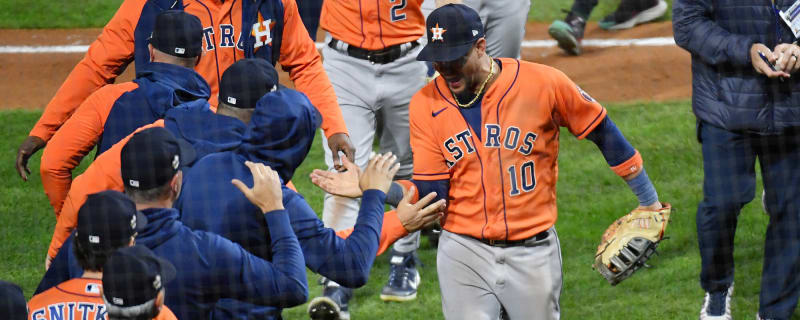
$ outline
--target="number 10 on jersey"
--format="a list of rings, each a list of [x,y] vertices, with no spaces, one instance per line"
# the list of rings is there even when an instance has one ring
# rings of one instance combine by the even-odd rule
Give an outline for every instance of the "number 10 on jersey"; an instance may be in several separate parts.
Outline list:
[[[536,185],[535,171],[533,159],[525,162],[521,166],[512,165],[507,168],[510,180],[510,196],[516,196],[523,192],[529,192],[534,190]]]

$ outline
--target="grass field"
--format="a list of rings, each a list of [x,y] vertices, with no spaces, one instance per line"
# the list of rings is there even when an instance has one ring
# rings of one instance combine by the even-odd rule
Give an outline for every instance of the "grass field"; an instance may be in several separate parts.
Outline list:
[[[562,136],[558,191],[559,219],[557,225],[563,253],[564,287],[561,301],[563,319],[695,319],[704,295],[698,284],[699,261],[694,222],[694,212],[701,195],[702,174],[699,147],[694,137],[694,120],[688,102],[638,103],[608,106],[610,115],[630,140],[643,154],[649,174],[657,188],[661,199],[672,203],[675,208],[667,233],[670,238],[660,246],[660,255],[651,260],[652,268],[642,270],[630,279],[612,288],[590,266],[599,237],[609,224],[636,204],[634,197],[622,181],[608,169],[600,153],[590,141],[578,141],[566,132]],[[39,116],[39,112],[23,111],[0,111],[6,125],[0,130],[0,149],[2,153],[0,172],[0,257],[0,278],[21,284],[29,297],[43,273],[42,264],[54,223],[54,217],[39,182],[38,159],[32,160],[33,179],[25,184],[19,180],[12,165],[16,147]],[[402,304],[381,302],[378,295],[387,278],[388,263],[386,254],[377,259],[368,285],[356,291],[351,310],[355,319],[440,319],[441,310],[435,266],[435,252],[424,239],[420,255],[424,265],[421,269],[423,280],[417,301]],[[757,203],[753,202],[742,211],[736,241],[737,283],[733,311],[737,318],[752,318],[757,309],[764,235],[767,219]],[[308,174],[313,168],[322,168],[321,147],[316,146],[293,180],[315,210],[321,212],[323,194],[309,183]],[[284,311],[285,319],[302,319],[305,315],[305,305]],[[320,295],[320,288],[315,283],[316,275],[309,274],[312,296]]]
[[[559,220],[557,224],[563,255],[564,285],[561,301],[562,319],[696,319],[703,297],[698,281],[700,264],[694,225],[694,211],[701,197],[702,170],[699,146],[694,138],[694,120],[687,101],[667,103],[635,103],[608,105],[609,113],[628,138],[643,154],[649,174],[657,188],[661,199],[672,203],[675,209],[667,233],[670,239],[661,244],[660,255],[651,260],[652,268],[641,270],[632,278],[613,288],[590,267],[600,235],[609,224],[636,204],[635,198],[621,180],[609,170],[600,153],[591,142],[574,140],[566,131],[562,139],[558,191]],[[41,113],[36,111],[0,111],[4,124],[0,130],[0,251],[0,278],[20,284],[29,298],[44,271],[43,262],[55,220],[41,186],[38,171],[40,153],[31,160],[32,180],[26,183],[21,182],[12,166],[17,147]],[[387,278],[389,266],[386,255],[377,259],[368,285],[357,291],[350,308],[354,319],[442,319],[435,264],[436,251],[423,239],[420,257],[424,265],[421,269],[423,280],[417,301],[402,303],[383,303],[377,296]],[[58,1],[31,0],[22,5],[18,1],[0,0],[0,28],[56,28],[101,27],[115,12],[121,0],[98,0]],[[766,216],[754,201],[742,211],[736,241],[737,283],[733,306],[734,317],[751,320],[757,310]],[[313,168],[323,168],[321,148],[318,144],[292,180],[315,210],[321,213],[323,193],[309,183],[308,174]],[[573,0],[533,0],[529,20],[546,22],[563,17],[562,9],[568,9]],[[590,19],[598,20],[614,10],[620,0],[602,0]],[[305,319],[305,305],[284,311],[284,319]],[[308,273],[312,298],[321,294],[315,275]]]
[[[111,18],[122,1],[118,0],[84,0],[62,1],[35,0],[27,1],[22,6],[18,0],[0,0],[0,29],[7,28],[77,28],[102,27]],[[561,10],[570,8],[574,0],[532,0],[529,15],[529,20],[549,22],[555,19],[562,19],[564,15]],[[597,20],[614,11],[620,0],[599,0],[598,5],[589,19]],[[666,16],[659,19],[665,21],[671,18],[671,9]],[[672,0],[667,0],[671,7]]]

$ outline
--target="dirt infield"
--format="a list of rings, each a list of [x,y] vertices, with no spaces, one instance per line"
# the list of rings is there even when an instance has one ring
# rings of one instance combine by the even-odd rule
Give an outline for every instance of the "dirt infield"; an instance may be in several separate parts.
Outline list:
[[[676,46],[643,47],[625,46],[621,47],[585,47],[583,56],[575,57],[566,55],[557,48],[525,48],[522,55],[523,59],[553,66],[563,71],[600,102],[611,102],[643,100],[661,101],[688,98],[691,92],[690,55]],[[75,64],[83,57],[83,53],[30,53],[18,54],[0,53],[0,96],[4,97],[0,109],[24,108],[31,109],[42,109],[52,97]],[[87,45],[95,39],[100,29],[72,29],[68,30],[0,30],[0,46]],[[615,32],[608,32],[598,28],[596,24],[588,25],[586,39],[625,39],[673,36],[671,23],[665,22],[640,26],[634,29]],[[547,23],[529,23],[527,27],[526,40],[543,40],[550,39],[547,33]],[[132,66],[116,81],[127,81],[133,78],[134,74]],[[282,72],[282,82],[289,78]]]

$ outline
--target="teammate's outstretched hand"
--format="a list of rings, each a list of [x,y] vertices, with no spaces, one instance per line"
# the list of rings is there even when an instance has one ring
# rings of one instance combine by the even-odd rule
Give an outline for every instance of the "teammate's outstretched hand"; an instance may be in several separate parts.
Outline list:
[[[432,204],[428,204],[437,196],[436,192],[432,192],[420,199],[415,203],[411,205],[411,200],[416,191],[413,186],[408,190],[404,190],[404,197],[399,203],[396,210],[399,219],[406,230],[410,233],[416,231],[441,218],[444,214],[446,207],[446,202],[444,198]]]
[[[341,159],[344,167],[347,171],[339,172],[335,172],[316,169],[310,174],[310,178],[313,183],[328,193],[335,195],[352,198],[356,198],[361,197],[362,191],[359,186],[359,176],[361,175],[360,168],[356,165],[345,155]]]
[[[349,159],[355,159],[355,148],[352,143],[348,135],[344,133],[338,133],[331,135],[328,139],[328,146],[332,153],[332,158],[334,165],[334,169],[341,171],[345,169],[343,165],[340,160],[339,151],[343,152]]]
[[[247,187],[242,181],[235,179],[231,181],[247,198],[252,203],[257,206],[265,213],[272,211],[285,209],[282,202],[282,187],[280,179],[276,171],[261,163],[246,161],[245,164],[250,170],[253,177],[254,184],[252,189]]]
[[[373,156],[369,161],[369,163],[363,174],[360,178],[359,185],[362,191],[373,189],[381,190],[385,193],[388,192],[389,188],[396,173],[399,169],[400,165],[397,161],[397,157],[390,152],[388,152],[382,155],[378,154]]]
[[[18,149],[16,160],[16,169],[18,173],[24,182],[28,180],[28,176],[31,172],[28,166],[28,162],[29,158],[39,150],[43,148],[47,143],[40,138],[35,136],[28,136],[21,144]]]

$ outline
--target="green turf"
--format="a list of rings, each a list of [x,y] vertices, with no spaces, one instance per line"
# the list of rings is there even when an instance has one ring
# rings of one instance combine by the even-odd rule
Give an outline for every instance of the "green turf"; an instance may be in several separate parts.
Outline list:
[[[590,268],[593,255],[601,234],[609,224],[636,204],[635,198],[621,180],[609,170],[600,153],[591,142],[577,140],[562,131],[558,193],[559,218],[557,227],[562,247],[564,282],[561,304],[563,319],[696,319],[704,295],[698,284],[699,261],[694,222],[694,212],[701,195],[702,174],[699,147],[694,137],[694,120],[688,102],[669,103],[638,103],[609,106],[609,114],[629,139],[641,152],[661,199],[672,203],[675,208],[667,233],[670,239],[662,243],[659,256],[651,260],[651,268],[642,270],[630,279],[615,287],[609,286],[601,276]],[[23,111],[0,111],[5,124],[0,131],[0,148],[4,165],[0,167],[0,251],[0,278],[21,284],[29,297],[43,273],[43,260],[55,221],[39,182],[38,159],[32,160],[33,180],[22,183],[12,168],[16,148],[38,117],[39,112]],[[388,261],[385,255],[377,259],[368,285],[356,291],[351,307],[354,319],[438,319],[442,317],[435,266],[435,251],[423,240],[421,255],[423,280],[417,301],[405,303],[384,303],[377,297],[388,275]],[[763,240],[767,219],[756,201],[743,209],[736,239],[736,290],[733,309],[735,318],[752,319],[757,309],[763,248]],[[292,180],[318,213],[322,205],[322,193],[310,184],[308,174],[312,168],[322,168],[321,148],[318,144]],[[305,305],[284,311],[286,319],[302,319],[305,314]],[[309,274],[312,298],[320,294],[315,275]]]
[[[549,0],[545,1],[539,0],[532,0],[531,8],[528,17],[529,21],[533,21],[550,22],[554,19],[563,19],[566,14],[562,10],[570,10],[574,0]],[[593,20],[598,21],[615,10],[619,4],[620,0],[597,0],[598,4],[591,13],[589,20]],[[655,21],[667,21],[671,20],[671,10],[673,0],[666,0],[668,7],[667,14]]]
[[[122,2],[121,0],[75,0],[57,1],[35,0],[26,1],[12,0],[0,0],[0,28],[21,28],[25,29],[36,28],[75,28],[102,27],[114,14]]]
[[[122,1],[118,0],[77,0],[67,1],[33,0],[23,2],[16,0],[0,0],[0,29],[7,28],[21,28],[25,29],[38,28],[77,28],[102,27],[111,18]],[[532,0],[529,15],[529,20],[534,21],[550,22],[555,19],[561,19],[565,16],[561,10],[570,8],[574,0]],[[590,20],[599,20],[616,9],[620,0],[599,0],[598,5],[592,13]],[[659,19],[659,21],[668,21],[671,16],[671,9],[666,16]],[[667,0],[671,7],[672,0]]]

